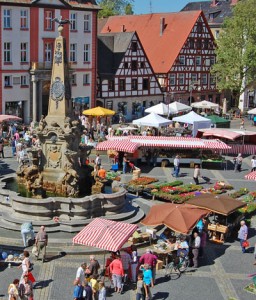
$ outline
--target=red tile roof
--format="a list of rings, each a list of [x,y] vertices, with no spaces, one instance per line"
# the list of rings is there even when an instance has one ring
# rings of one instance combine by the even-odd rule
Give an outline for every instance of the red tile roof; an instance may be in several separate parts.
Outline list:
[[[189,12],[166,13],[139,15],[114,16],[109,18],[102,30],[101,33],[116,32],[121,32],[124,24],[125,31],[135,31],[137,32],[148,57],[154,69],[155,73],[167,73],[170,69],[178,55],[193,27],[198,18],[202,12],[200,11],[187,11]],[[161,37],[160,33],[160,24],[161,18],[165,18],[165,28]]]

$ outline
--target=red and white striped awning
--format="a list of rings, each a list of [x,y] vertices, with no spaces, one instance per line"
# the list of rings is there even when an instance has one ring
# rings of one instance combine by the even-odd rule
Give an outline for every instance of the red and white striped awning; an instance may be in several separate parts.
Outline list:
[[[115,136],[113,137],[109,137],[107,141],[128,141],[132,143],[137,144],[137,147],[143,146],[144,147],[151,147],[174,148],[185,148],[212,149],[219,150],[230,149],[230,147],[225,143],[219,140],[215,139],[209,140],[197,138],[183,137],[177,137],[155,136],[125,136],[119,137]],[[116,148],[112,150],[117,150]],[[112,148],[107,148],[110,149]]]
[[[96,218],[91,222],[83,229],[73,238],[73,243],[85,245],[102,249],[115,252],[120,249],[126,243],[129,238],[137,229],[137,225],[119,222],[100,218]]]
[[[110,150],[114,150],[123,152],[134,153],[136,150],[140,145],[137,143],[132,142],[128,140],[108,140],[100,143],[96,146],[96,150],[101,151]]]
[[[246,175],[245,174],[245,179],[249,180],[253,180],[256,181],[256,171],[254,171],[250,173]]]

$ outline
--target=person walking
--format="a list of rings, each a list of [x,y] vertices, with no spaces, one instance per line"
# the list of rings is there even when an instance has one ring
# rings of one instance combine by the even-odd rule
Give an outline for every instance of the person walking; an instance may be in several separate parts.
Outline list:
[[[242,155],[240,152],[236,158],[234,158],[235,167],[234,170],[236,172],[241,172],[242,160],[243,160]]]
[[[141,256],[139,260],[139,264],[141,265],[145,264],[149,265],[151,270],[152,270],[153,282],[155,282],[156,266],[157,261],[157,257],[153,254],[152,254],[150,249],[146,249],[146,253]]]
[[[124,275],[124,271],[123,266],[120,255],[116,255],[116,258],[111,262],[109,267],[110,269],[110,273],[112,274],[112,278],[114,286],[115,292],[120,293],[121,293],[122,285],[122,278]]]
[[[80,281],[79,282],[79,285],[83,285],[83,284],[85,281],[85,271],[87,267],[87,264],[86,263],[82,263],[80,267],[77,269],[76,276],[76,280]]]
[[[48,242],[48,236],[45,230],[45,227],[43,226],[41,226],[39,231],[36,236],[36,241],[37,251],[37,260],[38,260],[40,253],[40,251],[43,251],[42,262],[43,263],[44,263],[46,256],[46,249]]]
[[[9,297],[8,300],[18,300],[19,298],[18,288],[19,286],[19,279],[15,279],[13,282],[13,283],[10,284],[8,288],[8,293]]]
[[[78,279],[75,279],[74,282],[73,300],[82,300],[83,290],[83,286],[81,285],[80,284]]]
[[[98,153],[96,156],[95,162],[96,170],[97,172],[100,168],[101,164],[101,159]]]
[[[106,289],[104,283],[105,282],[100,281],[99,284],[99,289],[98,300],[106,300]]]
[[[0,139],[0,153],[2,158],[4,158],[4,141],[2,137]]]
[[[201,243],[201,239],[198,233],[196,232],[194,232],[193,237],[194,239],[192,243],[192,249],[193,259],[192,257],[193,262],[193,266],[194,268],[198,268],[198,264],[199,250]]]
[[[127,156],[125,153],[123,157],[123,163],[122,161],[123,167],[123,174],[126,174],[127,172],[127,167],[129,160],[128,161]]]
[[[177,178],[179,176],[180,168],[180,157],[181,156],[177,155],[176,156],[173,163],[174,165],[174,169],[172,175],[173,176]]]
[[[248,234],[248,227],[246,225],[244,220],[243,219],[240,223],[241,226],[238,233],[238,239],[240,240],[240,244],[242,249],[242,253],[245,253],[246,252],[246,248],[243,245],[243,243],[247,240]]]
[[[199,177],[201,174],[200,175],[200,170],[199,165],[195,165],[194,173],[193,178],[197,186],[198,184],[199,186]]]
[[[28,279],[28,275],[26,273],[23,277],[23,282],[20,284],[19,289],[19,296],[21,300],[28,300],[33,299],[33,283]]]
[[[132,253],[131,254],[132,260],[131,265],[132,281],[135,282],[136,282],[137,274],[138,258],[138,254],[137,249],[135,245],[131,245],[131,249]]]
[[[143,276],[142,273],[139,273],[137,278],[138,278],[137,282],[136,291],[136,300],[145,300],[145,289],[143,280]]]
[[[251,160],[251,172],[256,171],[256,156],[253,156]]]
[[[21,233],[23,241],[24,247],[27,247],[27,238],[30,234],[31,239],[34,240],[34,237],[35,235],[33,227],[32,222],[26,222],[21,225]]]
[[[143,272],[143,279],[145,290],[145,298],[146,300],[150,300],[152,299],[151,288],[151,287],[153,288],[154,286],[152,270],[151,270],[149,265],[147,264],[145,264],[140,266],[140,270],[144,271]]]
[[[32,264],[29,257],[30,256],[28,251],[25,250],[23,253],[24,259],[22,261],[21,266],[20,264],[17,268],[19,269],[22,268],[22,274],[20,279],[20,283],[23,283],[24,281],[24,277],[25,275],[30,276],[30,280],[33,282],[31,283],[35,282],[35,279],[33,275],[32,274],[32,268],[33,270]]]

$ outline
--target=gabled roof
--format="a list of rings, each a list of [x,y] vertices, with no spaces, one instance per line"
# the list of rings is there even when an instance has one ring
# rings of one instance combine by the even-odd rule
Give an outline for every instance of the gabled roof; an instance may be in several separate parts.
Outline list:
[[[233,5],[228,1],[222,0],[221,2],[221,0],[217,2],[217,5],[213,6],[211,1],[209,1],[189,2],[181,11],[187,11],[202,10],[207,20],[210,25],[217,24],[221,25],[226,17],[230,17],[232,15],[232,11]]]
[[[79,8],[84,9],[99,9],[101,8],[97,5],[96,0],[71,0],[73,1],[65,0],[58,0],[62,3],[69,7]],[[36,5],[36,4],[40,5],[40,0],[0,0],[0,3],[2,3],[6,5],[10,4],[19,5],[19,4]],[[53,5],[50,0],[49,2],[48,0],[48,4],[49,6]],[[44,2],[45,5],[45,1],[41,1]]]
[[[98,35],[98,71],[104,78],[106,75],[113,76],[116,72],[127,49],[135,33],[136,32],[122,32],[120,33],[114,33],[104,34]]]
[[[201,11],[188,11],[190,12],[167,13],[137,15],[115,16],[109,18],[102,30],[101,33],[108,33],[121,32],[123,27],[127,31],[136,31],[138,35],[149,60],[153,68],[155,73],[167,73],[170,69],[184,44],[197,20],[201,14]],[[162,18],[164,18],[164,30],[162,36],[160,33],[160,26]]]

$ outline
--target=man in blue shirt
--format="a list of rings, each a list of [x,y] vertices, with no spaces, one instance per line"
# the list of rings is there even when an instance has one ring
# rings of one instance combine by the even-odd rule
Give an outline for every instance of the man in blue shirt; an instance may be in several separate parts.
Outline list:
[[[243,248],[243,243],[247,240],[248,232],[248,227],[246,225],[244,220],[243,219],[240,223],[241,226],[238,233],[238,239],[240,240],[240,244],[242,249],[243,254],[244,253],[246,252],[246,248],[244,246]]]

